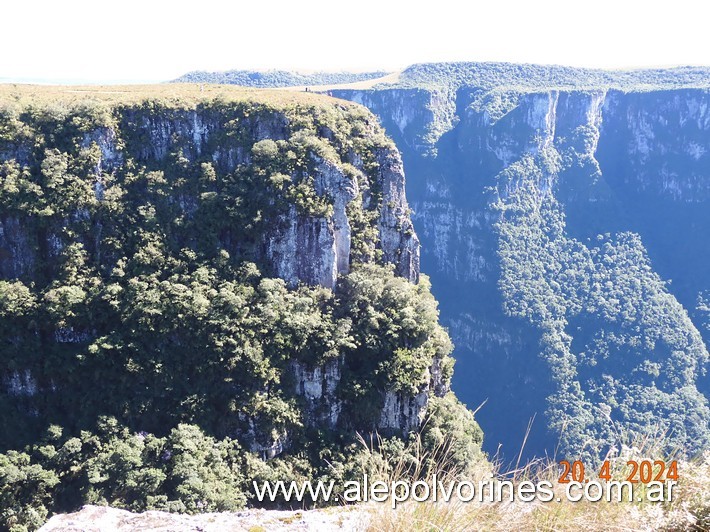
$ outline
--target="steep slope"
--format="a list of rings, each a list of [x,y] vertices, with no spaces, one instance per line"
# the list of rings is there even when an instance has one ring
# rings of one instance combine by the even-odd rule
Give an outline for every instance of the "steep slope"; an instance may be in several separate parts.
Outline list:
[[[517,455],[530,418],[537,416],[526,448],[529,454],[552,453],[558,446],[570,456],[597,455],[624,438],[649,431],[668,434],[670,443],[692,453],[708,444],[707,319],[708,261],[706,241],[710,227],[707,190],[710,174],[710,77],[707,68],[609,73],[527,65],[455,64],[415,66],[402,73],[400,84],[367,91],[334,91],[333,95],[362,103],[376,113],[403,153],[415,226],[423,244],[422,265],[431,274],[434,289],[456,346],[457,372],[453,387],[470,406],[489,400],[477,416],[487,434],[487,448],[493,452],[500,441],[507,456]]]

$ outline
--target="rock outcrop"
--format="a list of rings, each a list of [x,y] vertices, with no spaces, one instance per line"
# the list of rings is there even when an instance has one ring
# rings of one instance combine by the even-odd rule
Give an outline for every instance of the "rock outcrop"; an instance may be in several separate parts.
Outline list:
[[[191,515],[154,511],[135,513],[115,508],[86,505],[78,513],[54,515],[40,530],[44,532],[129,532],[137,530],[171,531],[176,532],[220,532],[224,530],[259,530],[282,531],[298,530],[311,531],[330,530],[355,531],[367,528],[373,510],[360,508],[350,510],[345,508],[336,512],[326,510],[282,511],[248,510],[237,512],[206,513],[198,515]]]

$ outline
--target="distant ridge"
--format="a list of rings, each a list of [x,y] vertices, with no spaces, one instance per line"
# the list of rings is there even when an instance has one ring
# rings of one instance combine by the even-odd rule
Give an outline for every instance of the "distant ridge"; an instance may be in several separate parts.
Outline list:
[[[460,87],[473,87],[488,90],[516,88],[525,91],[555,88],[595,89],[600,88],[614,88],[624,90],[635,90],[692,87],[710,87],[710,67],[684,66],[679,67],[619,70],[591,69],[565,66],[490,62],[443,62],[413,64],[397,74],[382,71],[358,73],[346,72],[325,72],[303,73],[281,70],[256,71],[252,70],[232,70],[219,72],[193,71],[171,81],[182,83],[205,83],[230,84],[256,88],[312,87],[316,90],[327,88],[366,88],[379,89],[403,88],[454,89]],[[361,83],[356,87],[344,87],[355,83]],[[362,82],[372,82],[363,87]]]
[[[295,86],[328,85],[344,84],[370,80],[382,77],[390,73],[383,71],[358,73],[346,72],[317,72],[306,74],[281,70],[258,71],[248,70],[231,70],[219,72],[192,71],[172,81],[178,83],[208,83],[229,84],[259,88],[273,88]]]

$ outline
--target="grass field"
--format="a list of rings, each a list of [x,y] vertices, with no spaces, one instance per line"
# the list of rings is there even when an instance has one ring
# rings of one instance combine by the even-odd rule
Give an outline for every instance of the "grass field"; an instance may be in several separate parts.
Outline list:
[[[297,104],[316,105],[331,105],[334,99],[326,95],[294,88],[286,89],[255,89],[231,85],[193,84],[113,85],[109,86],[94,85],[80,86],[9,84],[0,84],[0,103],[16,102],[23,105],[35,103],[40,104],[63,103],[70,104],[85,101],[97,101],[111,103],[133,103],[151,99],[196,104],[203,101],[223,100],[228,101],[251,101],[279,106],[288,106]],[[342,105],[355,106],[356,104],[339,100]]]

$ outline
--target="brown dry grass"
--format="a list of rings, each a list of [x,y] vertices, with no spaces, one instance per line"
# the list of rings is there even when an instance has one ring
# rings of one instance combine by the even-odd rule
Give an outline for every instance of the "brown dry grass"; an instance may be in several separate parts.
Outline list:
[[[464,476],[475,481],[493,473],[499,479],[510,479],[516,485],[524,481],[548,481],[554,486],[555,498],[552,502],[515,502],[495,503],[477,502],[463,503],[453,498],[448,502],[405,502],[392,511],[389,502],[373,505],[367,530],[373,532],[460,531],[600,531],[679,530],[710,531],[710,451],[694,460],[688,461],[679,460],[678,472],[679,478],[672,502],[657,503],[646,500],[629,502],[569,502],[565,496],[565,486],[559,483],[559,465],[554,459],[535,461],[513,471],[505,471],[501,465],[482,461]],[[613,480],[625,480],[628,474],[626,462],[659,459],[656,449],[660,446],[643,441],[640,445],[623,447],[616,457],[611,458]],[[445,473],[446,463],[444,450],[439,466],[416,472],[420,479],[435,472],[443,477],[445,482],[455,478],[462,478],[460,474]],[[381,472],[388,482],[411,477],[410,471],[396,465]],[[636,485],[634,496],[644,493],[645,485]],[[595,480],[595,475],[587,474]]]

